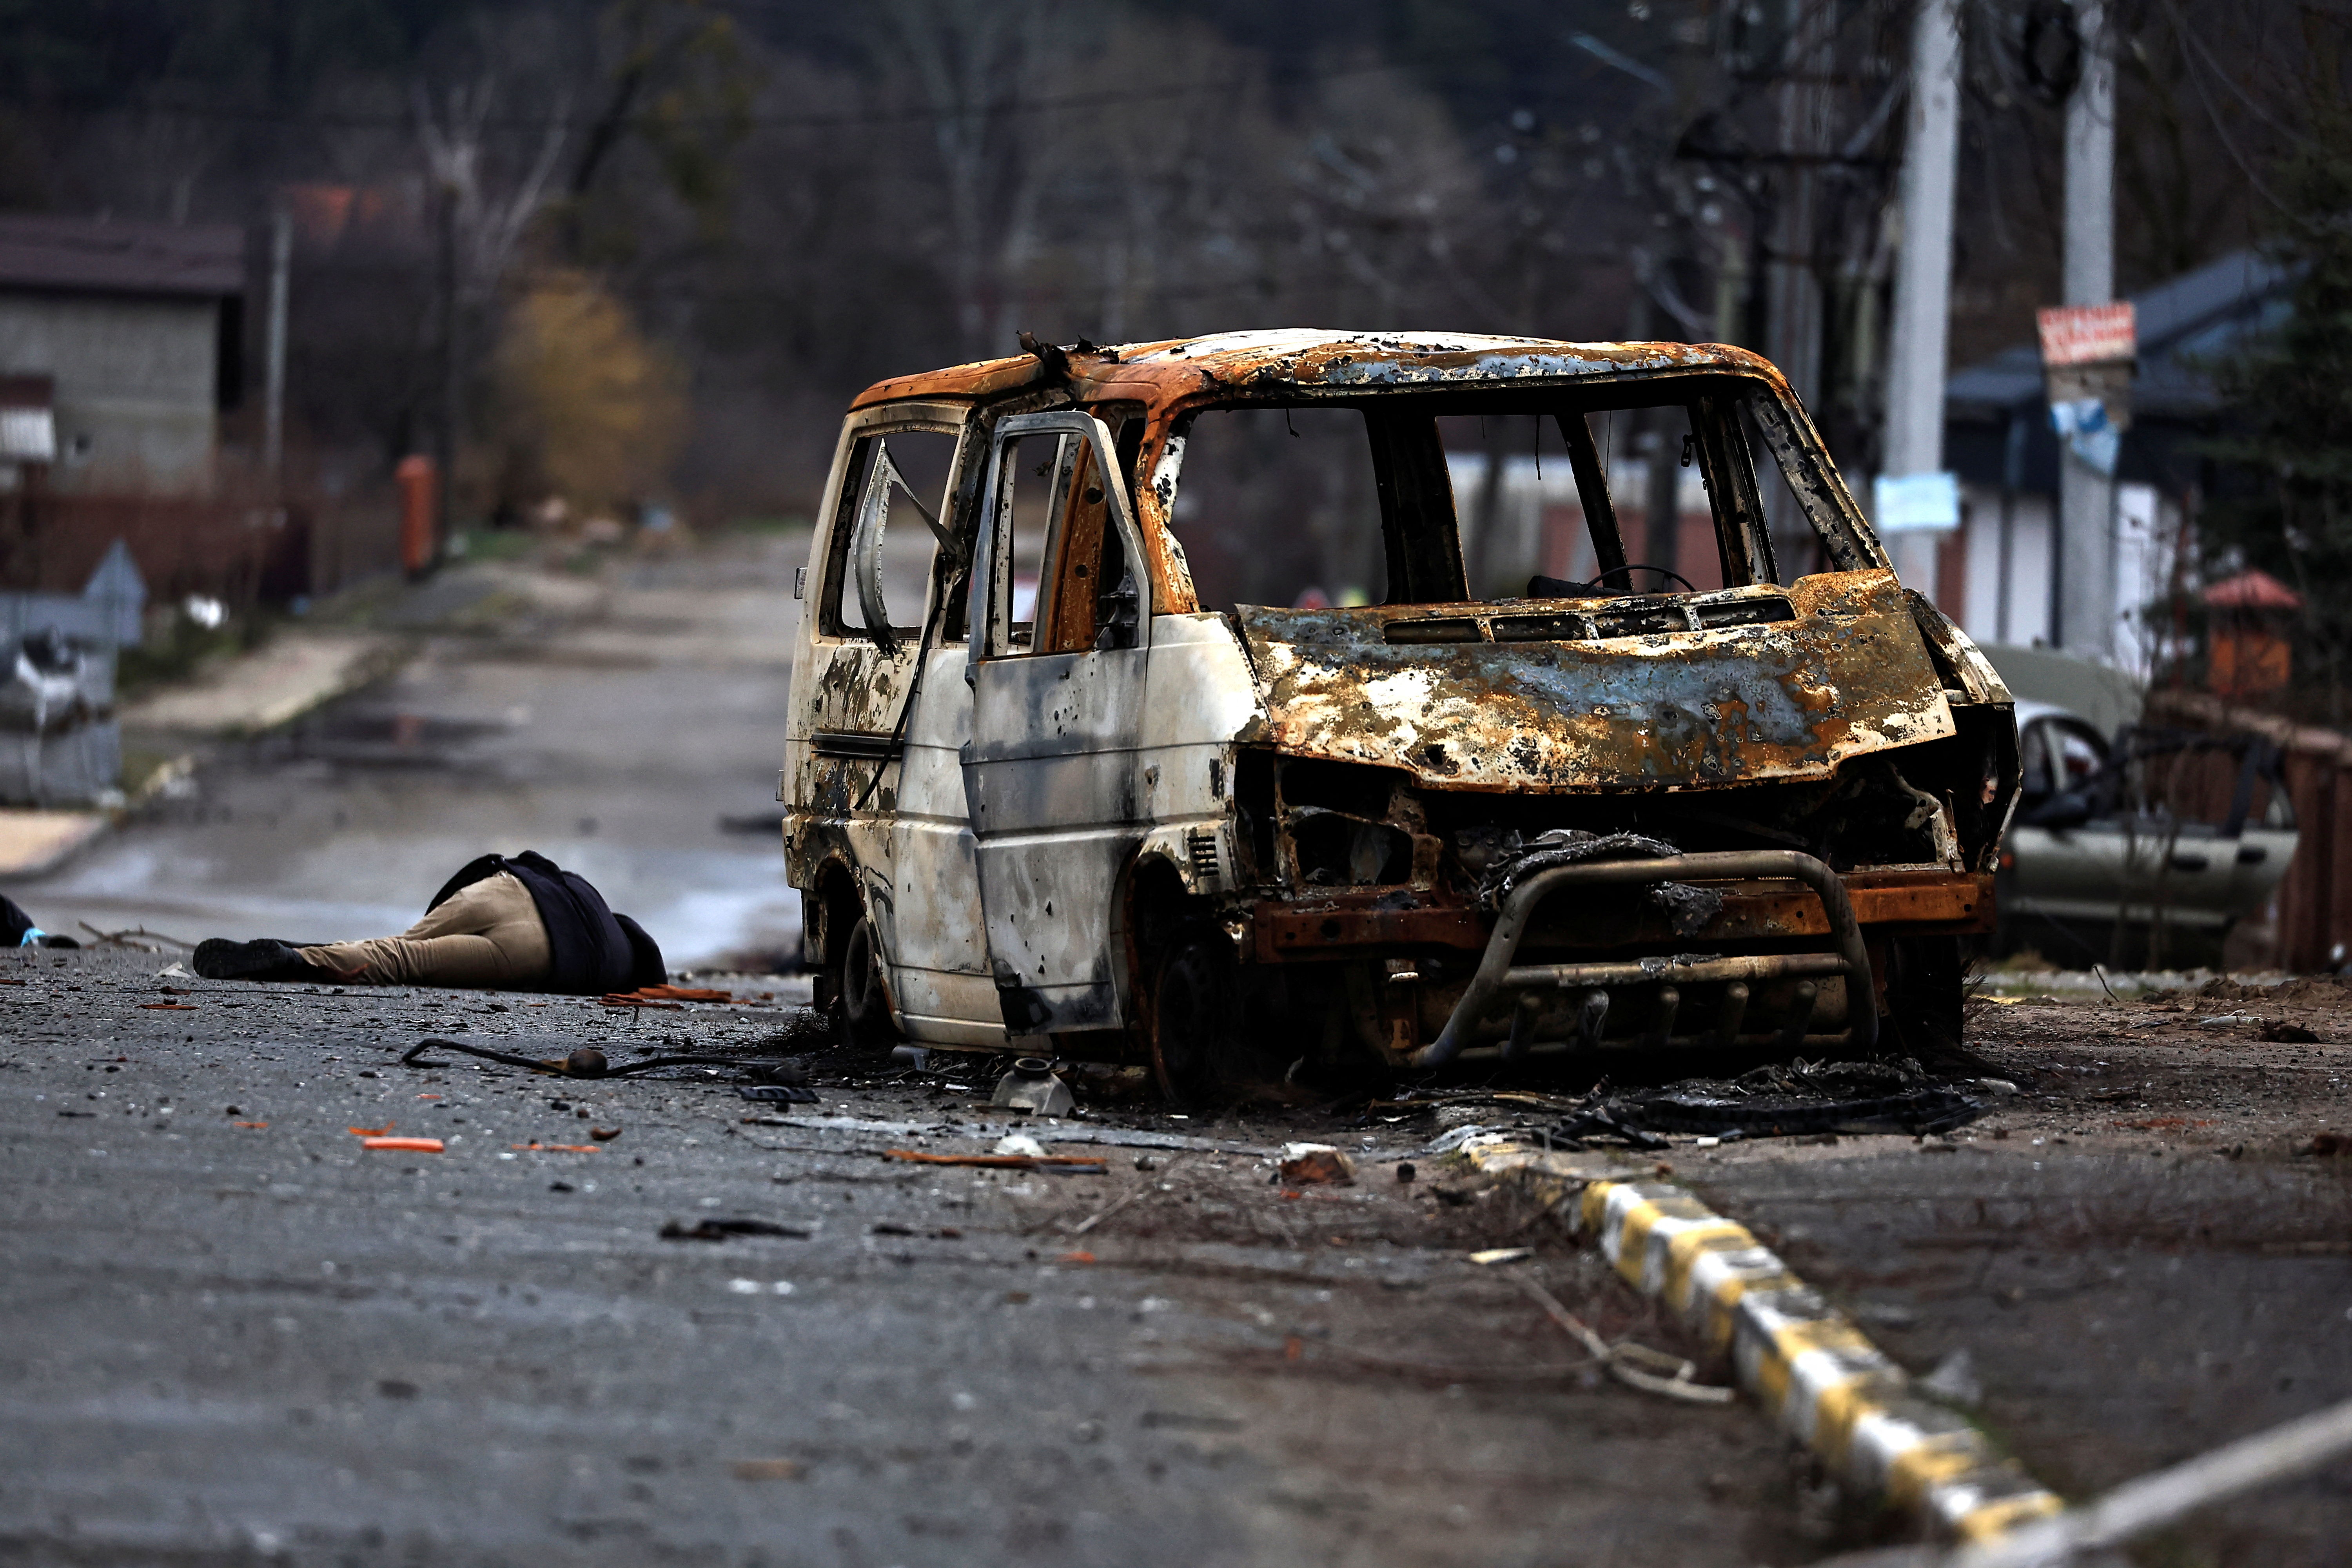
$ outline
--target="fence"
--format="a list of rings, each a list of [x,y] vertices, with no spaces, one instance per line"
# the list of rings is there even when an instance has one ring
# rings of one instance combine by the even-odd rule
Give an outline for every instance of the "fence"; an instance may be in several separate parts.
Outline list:
[[[2148,719],[2223,733],[2252,733],[2278,747],[2300,837],[2294,857],[2273,898],[2271,937],[2231,955],[2249,964],[2309,972],[2340,969],[2352,955],[2352,736],[2234,705],[2219,697],[2199,692],[2157,692],[2149,696]],[[2226,815],[2235,784],[2235,768],[2215,758],[2175,795],[2176,809],[2213,820]]]
[[[156,603],[203,594],[237,605],[324,595],[398,567],[398,517],[389,492],[355,500],[299,501],[281,506],[220,500],[45,494],[16,499],[0,532],[0,582],[22,589],[72,593],[82,585],[118,540],[126,545]]]

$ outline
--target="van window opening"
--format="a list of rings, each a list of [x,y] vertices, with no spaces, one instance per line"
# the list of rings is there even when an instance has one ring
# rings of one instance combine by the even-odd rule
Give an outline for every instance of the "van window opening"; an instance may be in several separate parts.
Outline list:
[[[1619,386],[1617,401],[1560,394],[1403,394],[1358,399],[1237,404],[1202,409],[1178,423],[1184,451],[1169,518],[1202,609],[1229,612],[1241,604],[1304,608],[1685,594],[1786,579],[1775,566],[1764,514],[1811,521],[1756,428],[1748,401],[1771,395],[1751,382],[1717,377]]]

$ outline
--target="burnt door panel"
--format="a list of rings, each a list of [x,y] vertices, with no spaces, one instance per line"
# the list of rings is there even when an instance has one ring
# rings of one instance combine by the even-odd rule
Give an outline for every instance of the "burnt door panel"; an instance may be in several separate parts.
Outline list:
[[[1148,666],[1150,617],[1142,552],[1108,429],[1088,415],[1076,412],[1013,416],[1000,426],[986,489],[969,668],[973,695],[972,737],[963,754],[964,789],[974,837],[989,958],[1005,1027],[1014,1037],[1121,1026],[1128,1018],[1114,910],[1123,878],[1143,836],[1145,809],[1137,761]],[[1073,623],[1055,608],[1081,593],[1125,613],[1097,616],[1096,647],[1054,648],[1055,629]],[[1095,574],[1105,561],[1117,561],[1117,582]],[[1106,552],[1098,543],[1109,530],[1124,547]]]

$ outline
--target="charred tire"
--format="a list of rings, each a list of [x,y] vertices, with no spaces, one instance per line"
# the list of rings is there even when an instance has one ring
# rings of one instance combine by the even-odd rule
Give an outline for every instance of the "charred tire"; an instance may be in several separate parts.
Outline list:
[[[1895,1039],[1892,1043],[1911,1055],[1933,1055],[1957,1050],[1961,1045],[1964,981],[1968,963],[1962,939],[1956,937],[1911,937],[1892,942],[1886,998]]]
[[[1241,1037],[1240,980],[1231,942],[1221,930],[1182,930],[1167,944],[1155,969],[1148,1000],[1148,1026],[1153,1074],[1164,1096],[1175,1103],[1198,1103],[1227,1097],[1244,1083],[1248,1055]]]
[[[881,967],[877,940],[871,920],[860,916],[843,945],[833,973],[840,1035],[844,1044],[856,1048],[878,1049],[894,1044],[898,1037],[892,1020]]]

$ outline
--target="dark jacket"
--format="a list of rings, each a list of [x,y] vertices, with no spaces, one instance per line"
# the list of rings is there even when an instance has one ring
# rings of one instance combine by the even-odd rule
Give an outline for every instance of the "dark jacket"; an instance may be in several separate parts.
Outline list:
[[[474,883],[503,871],[514,875],[530,892],[549,937],[551,964],[544,990],[556,994],[601,994],[663,984],[667,976],[660,951],[651,937],[628,916],[613,913],[593,886],[576,873],[566,871],[533,850],[510,858],[494,854],[483,856],[457,872],[432,900],[427,911]]]

